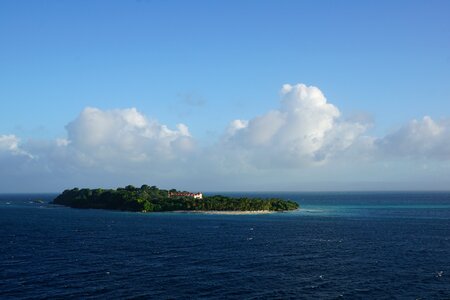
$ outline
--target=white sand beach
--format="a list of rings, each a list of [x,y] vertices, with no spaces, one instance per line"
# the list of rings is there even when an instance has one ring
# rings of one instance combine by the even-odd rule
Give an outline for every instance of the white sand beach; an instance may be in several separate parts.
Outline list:
[[[264,210],[252,211],[216,211],[210,210],[212,211],[198,210],[177,210],[179,211],[174,211],[172,212],[179,213],[192,213],[207,214],[211,214],[230,215],[243,215],[262,214],[266,214],[275,213],[275,211]]]

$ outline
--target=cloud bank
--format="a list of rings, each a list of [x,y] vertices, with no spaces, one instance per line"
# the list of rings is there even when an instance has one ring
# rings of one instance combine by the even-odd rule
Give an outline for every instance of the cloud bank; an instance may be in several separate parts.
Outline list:
[[[295,184],[306,180],[325,181],[335,177],[344,181],[373,180],[390,177],[382,173],[386,165],[396,162],[405,172],[392,172],[392,180],[409,180],[404,178],[414,166],[438,166],[429,172],[445,173],[450,164],[450,119],[434,120],[427,116],[420,120],[413,120],[383,137],[370,136],[367,132],[372,124],[362,118],[346,119],[337,107],[328,101],[319,88],[302,84],[282,86],[279,104],[273,110],[246,120],[238,119],[232,120],[212,146],[199,146],[186,125],[179,124],[172,128],[142,114],[135,108],[104,110],[88,107],[66,126],[67,136],[54,140],[33,140],[21,141],[17,136],[9,134],[0,135],[0,191],[20,191],[16,182],[24,181],[21,186],[29,186],[29,190],[56,191],[76,185],[85,186],[110,186],[146,183],[201,188],[207,185],[214,189],[240,189],[244,186],[258,187],[272,182],[271,189],[284,188],[283,182],[289,181],[295,190]]]

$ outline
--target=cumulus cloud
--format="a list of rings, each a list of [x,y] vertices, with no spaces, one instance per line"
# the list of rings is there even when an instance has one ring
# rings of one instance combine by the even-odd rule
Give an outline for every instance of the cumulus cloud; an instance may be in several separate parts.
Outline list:
[[[165,178],[174,179],[178,178],[185,165],[196,155],[196,146],[187,126],[183,124],[179,124],[173,129],[153,119],[148,118],[134,108],[107,110],[89,107],[83,110],[76,119],[66,125],[67,137],[51,140],[40,140],[32,139],[22,142],[15,135],[0,135],[0,180],[0,189],[9,188],[6,182],[14,183],[26,181],[27,186],[36,190],[48,190],[52,187],[59,189],[69,187],[73,185],[100,185],[105,186],[118,185],[124,182],[149,182],[156,183]]]
[[[67,136],[52,140],[20,140],[16,135],[0,135],[0,191],[17,191],[18,182],[25,182],[31,191],[58,190],[76,185],[83,186],[112,186],[148,183],[165,186],[190,187],[217,189],[245,189],[250,186],[256,189],[262,185],[272,189],[283,188],[294,182],[296,188],[301,181],[304,187],[321,185],[316,182],[339,180],[343,181],[364,179],[375,181],[382,176],[388,180],[403,179],[413,174],[439,174],[440,178],[447,178],[450,161],[450,119],[434,120],[428,116],[420,120],[414,120],[383,137],[376,137],[366,134],[373,121],[364,116],[345,118],[336,106],[329,102],[319,88],[302,84],[282,86],[279,104],[273,109],[247,120],[239,119],[232,120],[221,136],[207,146],[199,147],[185,124],[179,124],[172,128],[146,116],[134,108],[107,110],[88,107],[66,126]],[[426,171],[414,172],[416,166],[422,168],[426,165]]]
[[[166,161],[180,158],[193,151],[194,142],[187,126],[183,124],[178,124],[176,129],[171,129],[155,120],[149,120],[134,108],[127,109],[103,110],[88,107],[82,111],[80,115],[66,126],[68,136],[68,140],[60,140],[59,144],[72,148],[85,157],[93,162],[116,161]]]
[[[244,154],[251,159],[252,163],[266,167],[277,165],[292,166],[296,167],[310,163],[324,163],[327,159],[348,148],[365,132],[369,124],[362,122],[343,120],[337,107],[327,101],[323,93],[317,87],[301,84],[291,85],[287,84],[282,87],[280,107],[249,120],[233,120],[227,130],[223,142],[229,149],[234,149],[248,153]]]
[[[446,119],[438,121],[433,120],[430,116],[426,116],[419,120],[415,119],[388,135],[375,141],[376,145],[383,154],[395,157],[431,159],[450,160],[450,119]]]

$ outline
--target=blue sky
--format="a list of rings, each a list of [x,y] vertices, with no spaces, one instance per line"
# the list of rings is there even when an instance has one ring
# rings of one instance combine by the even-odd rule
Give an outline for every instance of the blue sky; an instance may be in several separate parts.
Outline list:
[[[10,176],[6,168],[21,169],[16,178],[27,178],[31,181],[44,171],[48,174],[37,187],[31,184],[29,190],[55,190],[74,184],[99,185],[127,184],[128,176],[110,175],[108,160],[96,166],[106,181],[84,181],[76,178],[90,176],[85,165],[73,162],[63,168],[49,153],[56,152],[47,145],[57,139],[66,141],[77,154],[66,154],[65,162],[79,156],[87,156],[107,146],[98,143],[82,153],[66,125],[82,120],[87,107],[97,108],[103,113],[102,118],[119,118],[126,109],[135,108],[140,115],[172,130],[180,123],[187,125],[196,156],[210,157],[224,141],[229,124],[234,120],[250,121],[239,135],[241,139],[252,140],[252,120],[259,117],[270,123],[272,119],[268,115],[272,110],[288,113],[280,107],[282,85],[289,84],[303,91],[297,84],[317,87],[340,114],[332,124],[357,119],[369,123],[352,141],[351,145],[325,156],[329,157],[318,165],[300,164],[295,169],[287,168],[270,155],[289,156],[287,149],[301,149],[293,165],[304,160],[304,146],[289,144],[294,138],[285,138],[286,134],[270,136],[272,143],[286,143],[286,148],[274,150],[265,144],[267,152],[257,154],[236,137],[228,147],[248,151],[247,159],[273,160],[269,168],[230,158],[230,154],[219,155],[214,161],[229,161],[230,168],[248,164],[247,173],[235,185],[221,166],[208,167],[192,164],[189,168],[214,169],[220,181],[228,180],[229,184],[209,184],[218,189],[257,189],[272,179],[269,170],[286,173],[289,184],[282,182],[272,185],[272,190],[308,186],[300,173],[307,169],[316,174],[309,184],[316,189],[351,189],[362,176],[365,189],[404,188],[416,181],[423,182],[423,178],[404,178],[412,169],[427,166],[427,176],[443,178],[440,185],[430,183],[422,188],[441,189],[448,185],[450,148],[443,140],[447,137],[450,112],[450,1],[145,1],[0,1],[0,138],[3,134],[4,162],[17,161],[16,165],[4,163],[3,177]],[[360,137],[371,140],[376,145],[390,145],[388,149],[377,149],[357,155],[374,159],[367,168],[358,171],[341,162],[360,141]],[[146,176],[136,173],[132,183],[147,180],[162,184],[202,188],[202,180],[192,181],[179,174],[176,180],[164,180],[156,174]],[[424,126],[433,135],[432,148],[410,154],[400,149],[430,140],[423,136],[405,139]],[[176,151],[161,168],[168,170],[183,161],[198,161]],[[383,167],[386,163],[398,165],[402,172],[383,181]],[[326,174],[339,163],[348,166],[340,169],[342,180],[337,186]],[[73,172],[55,185],[54,176],[66,167]],[[153,144],[142,148],[145,157],[155,157]],[[127,156],[127,147],[109,145],[123,157]],[[17,190],[14,178],[10,184],[0,188]],[[129,172],[134,166],[125,163],[120,170]],[[332,130],[325,126],[322,133],[328,136]],[[293,122],[291,126],[304,126],[303,122]],[[28,154],[28,162],[17,159]],[[284,132],[299,132],[302,128]]]

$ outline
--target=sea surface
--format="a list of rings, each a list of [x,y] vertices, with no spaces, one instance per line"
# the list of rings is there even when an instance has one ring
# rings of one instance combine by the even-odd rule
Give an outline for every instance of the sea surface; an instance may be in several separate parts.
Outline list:
[[[88,210],[74,209],[47,204],[57,195],[43,194],[0,195],[0,299],[139,299],[391,299],[450,299],[450,193],[442,192],[413,193],[407,192],[387,193],[235,193],[234,195],[277,197],[298,201],[302,208],[294,212],[259,215],[219,215],[168,213],[136,213],[100,210]]]

